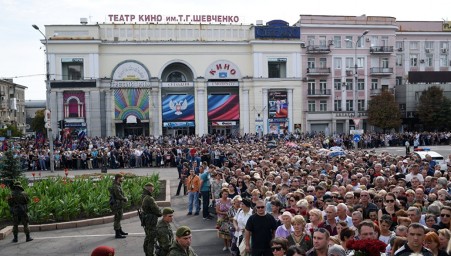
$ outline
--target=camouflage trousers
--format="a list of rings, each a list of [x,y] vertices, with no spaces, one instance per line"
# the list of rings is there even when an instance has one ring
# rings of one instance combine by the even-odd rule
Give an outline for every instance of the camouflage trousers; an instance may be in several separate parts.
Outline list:
[[[120,230],[121,228],[121,223],[120,223],[122,219],[123,215],[123,209],[121,208],[116,208],[112,210],[112,212],[114,215],[114,230]]]
[[[144,251],[146,256],[154,256],[155,254],[155,247],[157,235],[157,231],[156,226],[152,226],[146,225],[144,228],[145,233],[145,237],[143,247]]]
[[[29,219],[27,215],[13,215],[13,234],[16,235],[18,234],[18,225],[21,224],[24,226],[24,233],[26,234],[30,234],[29,225],[28,227]]]

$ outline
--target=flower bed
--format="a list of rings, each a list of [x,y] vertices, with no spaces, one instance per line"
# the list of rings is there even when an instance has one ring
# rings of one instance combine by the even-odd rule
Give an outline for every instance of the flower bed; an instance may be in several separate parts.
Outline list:
[[[29,215],[31,224],[37,224],[67,221],[104,216],[111,213],[109,206],[109,195],[108,188],[111,187],[114,175],[106,174],[91,174],[78,176],[74,178],[64,177],[49,177],[45,179],[34,180],[29,185],[26,180],[22,180],[22,185],[30,197],[31,201],[29,205]],[[124,173],[125,178],[122,186],[124,193],[128,198],[124,211],[133,210],[140,206],[142,190],[145,183],[149,182],[153,183],[155,187],[154,194],[158,195],[160,191],[159,175],[155,174],[148,176],[138,176],[128,173]],[[11,217],[6,198],[12,193],[9,188],[0,184],[0,222],[3,223],[10,221]]]

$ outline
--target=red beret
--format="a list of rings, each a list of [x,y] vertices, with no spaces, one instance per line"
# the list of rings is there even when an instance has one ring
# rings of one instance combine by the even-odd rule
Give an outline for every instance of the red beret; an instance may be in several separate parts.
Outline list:
[[[114,248],[107,246],[99,246],[92,251],[91,256],[114,256],[115,252]]]

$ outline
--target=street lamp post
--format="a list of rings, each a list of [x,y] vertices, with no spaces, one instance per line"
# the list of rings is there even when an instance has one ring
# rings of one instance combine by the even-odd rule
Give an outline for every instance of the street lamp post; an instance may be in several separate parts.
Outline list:
[[[50,80],[49,65],[48,44],[48,39],[46,35],[41,31],[37,25],[33,24],[32,27],[40,33],[44,37],[45,41],[46,66],[46,109],[50,111]],[[54,152],[53,137],[51,125],[51,121],[49,119],[50,125],[51,126],[47,128],[47,132],[49,143],[50,153],[49,151],[50,164],[50,168],[51,172],[54,172]]]

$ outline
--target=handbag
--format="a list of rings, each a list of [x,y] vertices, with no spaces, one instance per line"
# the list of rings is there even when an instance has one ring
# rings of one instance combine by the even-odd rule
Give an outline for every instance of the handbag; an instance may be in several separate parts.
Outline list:
[[[248,254],[247,252],[246,254],[245,247],[246,247],[245,244],[245,240],[244,237],[238,247],[239,249],[240,255],[243,256],[247,256]]]

